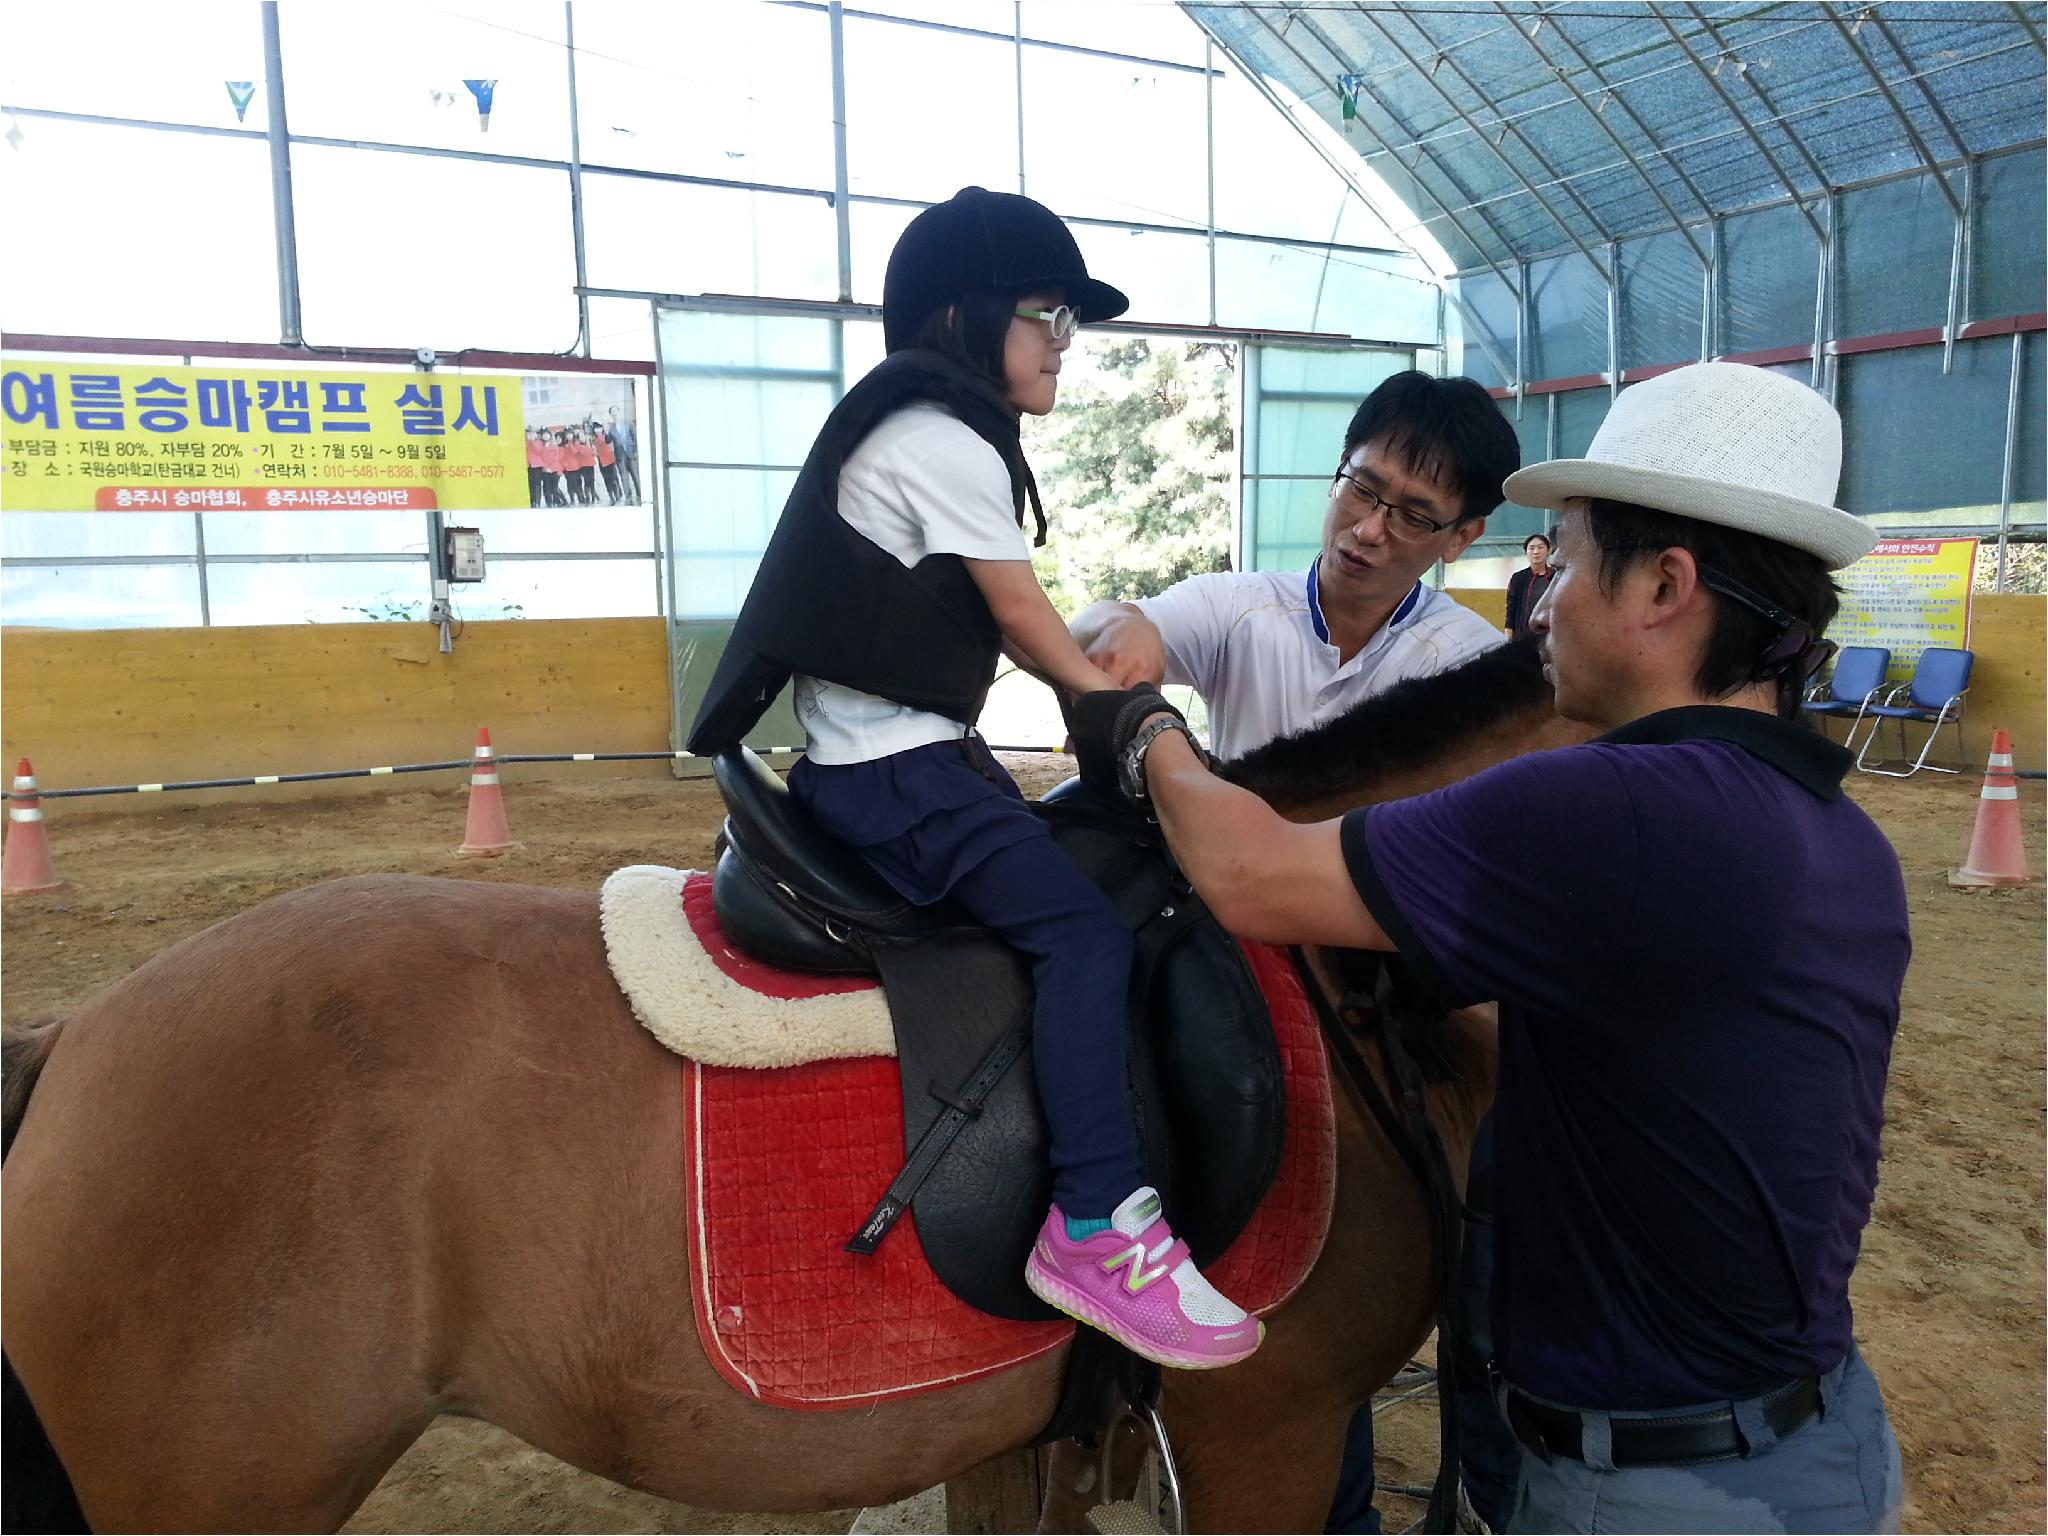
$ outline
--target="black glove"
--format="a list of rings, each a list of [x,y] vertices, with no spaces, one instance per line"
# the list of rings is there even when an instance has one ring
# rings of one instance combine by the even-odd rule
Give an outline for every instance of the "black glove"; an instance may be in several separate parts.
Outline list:
[[[1092,787],[1142,803],[1140,787],[1125,774],[1122,758],[1144,721],[1162,712],[1186,723],[1183,713],[1165,700],[1156,687],[1148,682],[1124,691],[1103,690],[1078,695],[1068,712],[1068,724],[1083,781]]]

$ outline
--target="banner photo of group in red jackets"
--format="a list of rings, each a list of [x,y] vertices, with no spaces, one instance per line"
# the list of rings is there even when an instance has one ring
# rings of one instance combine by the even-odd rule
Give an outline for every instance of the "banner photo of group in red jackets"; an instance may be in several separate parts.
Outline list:
[[[526,379],[525,436],[529,507],[640,505],[646,500],[640,471],[639,433],[631,381],[618,378],[580,375]]]

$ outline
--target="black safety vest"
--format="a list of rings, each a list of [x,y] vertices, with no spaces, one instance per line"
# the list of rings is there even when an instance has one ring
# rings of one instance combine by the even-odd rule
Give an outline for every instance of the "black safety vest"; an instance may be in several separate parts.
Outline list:
[[[685,745],[702,756],[741,742],[794,674],[809,675],[971,725],[979,715],[1000,658],[1001,632],[960,556],[931,554],[910,568],[857,531],[838,513],[839,477],[848,457],[881,421],[908,404],[928,400],[944,406],[1000,453],[1010,471],[1021,526],[1025,501],[1038,513],[1037,491],[1022,457],[1017,418],[993,386],[928,350],[893,353],[844,396],[825,421],[783,510]],[[1038,540],[1043,543],[1044,519],[1038,514]]]

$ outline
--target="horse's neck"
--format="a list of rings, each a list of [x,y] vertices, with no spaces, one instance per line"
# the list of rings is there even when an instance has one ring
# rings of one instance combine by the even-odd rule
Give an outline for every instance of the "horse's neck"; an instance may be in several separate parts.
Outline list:
[[[1356,808],[1439,789],[1521,755],[1582,743],[1594,734],[1588,727],[1557,717],[1547,699],[1488,727],[1457,738],[1426,760],[1370,771],[1338,793],[1293,804],[1276,792],[1268,796],[1276,811],[1299,823],[1326,820]],[[1429,1108],[1462,1183],[1473,1132],[1493,1100],[1497,1067],[1497,1011],[1491,1003],[1448,1012],[1431,1030],[1431,1043],[1450,1067],[1449,1077],[1426,1088]],[[1327,953],[1310,947],[1304,952],[1332,1003],[1343,995],[1341,975]],[[1387,1090],[1386,1064],[1377,1051],[1366,1052],[1368,1062]]]
[[[1460,781],[1523,754],[1583,743],[1594,734],[1589,728],[1557,716],[1547,703],[1493,727],[1453,740],[1439,753],[1423,761],[1370,770],[1339,791],[1296,802],[1280,791],[1268,796],[1275,810],[1293,822],[1308,823],[1335,818],[1356,808],[1425,793]]]
[[[1478,733],[1452,744],[1439,759],[1376,776],[1369,784],[1361,786],[1362,797],[1353,803],[1368,804],[1420,794],[1457,782],[1516,757],[1560,747],[1583,744],[1595,734],[1591,728],[1558,716],[1548,706],[1498,730]]]

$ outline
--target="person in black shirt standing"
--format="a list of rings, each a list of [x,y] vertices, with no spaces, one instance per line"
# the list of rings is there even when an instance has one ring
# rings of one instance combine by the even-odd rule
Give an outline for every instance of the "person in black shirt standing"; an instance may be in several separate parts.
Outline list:
[[[1553,545],[1547,535],[1537,532],[1525,539],[1523,547],[1529,565],[1510,576],[1507,591],[1505,632],[1512,640],[1530,636],[1530,619],[1551,584],[1553,573],[1549,565]]]

